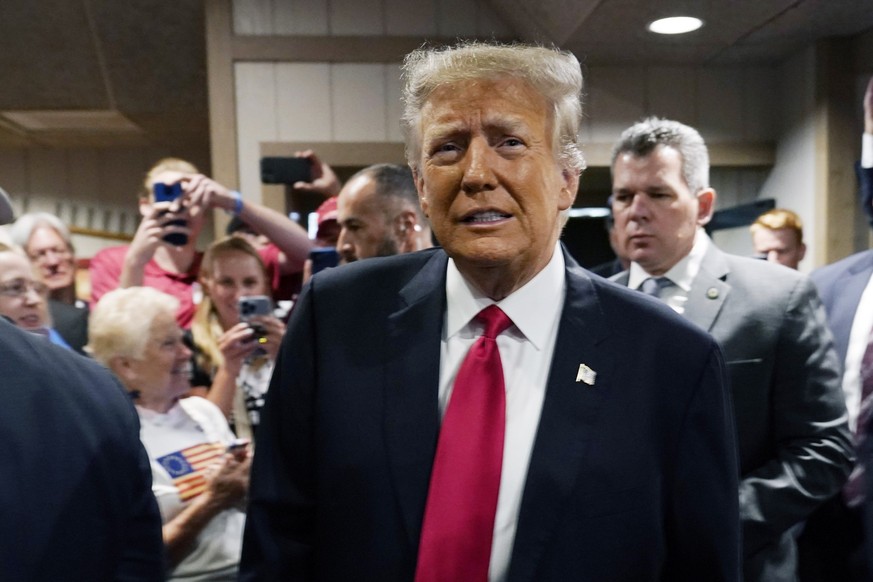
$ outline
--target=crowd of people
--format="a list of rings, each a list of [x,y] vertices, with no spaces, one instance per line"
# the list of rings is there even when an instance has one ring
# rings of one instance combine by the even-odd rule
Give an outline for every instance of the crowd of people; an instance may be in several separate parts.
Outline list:
[[[12,580],[415,580],[770,581],[873,580],[873,500],[867,504],[873,401],[873,250],[803,275],[797,269],[805,254],[802,219],[786,208],[765,212],[750,228],[755,258],[722,252],[704,230],[716,207],[706,143],[696,128],[652,116],[624,130],[613,148],[609,235],[617,259],[592,272],[583,269],[559,241],[585,165],[579,145],[581,69],[573,54],[541,47],[464,42],[452,47],[417,49],[405,58],[403,124],[409,165],[375,164],[341,183],[331,167],[310,150],[296,154],[310,164],[312,179],[293,187],[323,195],[314,239],[295,221],[211,179],[185,160],[166,157],[151,168],[138,195],[141,221],[129,244],[103,249],[90,259],[88,301],[77,288],[77,264],[69,227],[50,213],[30,213],[15,219],[0,250],[0,370],[12,375],[13,405],[0,412],[5,438],[27,454],[0,453],[0,468],[20,480],[0,479],[0,513],[9,523],[34,521],[15,544],[0,544],[0,566]],[[858,167],[863,211],[873,220],[873,79],[867,89],[862,159]],[[213,209],[232,215],[225,235],[198,250],[198,239]],[[27,484],[44,467],[65,477],[49,494]],[[311,257],[333,246],[340,267],[321,272]],[[0,191],[0,217],[11,222],[9,199]],[[25,421],[39,417],[49,434]]]

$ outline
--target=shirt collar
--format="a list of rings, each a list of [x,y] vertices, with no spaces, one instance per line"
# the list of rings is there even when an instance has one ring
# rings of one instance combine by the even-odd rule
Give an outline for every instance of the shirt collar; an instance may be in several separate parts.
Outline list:
[[[545,345],[552,327],[552,322],[562,308],[565,285],[565,263],[560,243],[557,243],[549,263],[527,283],[502,300],[496,303],[513,322],[518,331],[538,350]],[[478,312],[496,302],[482,294],[471,284],[466,281],[450,257],[448,262],[446,282],[447,312],[445,331],[447,339],[463,331]]]
[[[709,247],[710,241],[703,228],[698,228],[696,232],[693,246],[689,254],[681,259],[663,275],[686,293],[690,292],[692,282],[700,271],[704,257]],[[628,283],[628,288],[638,289],[644,281],[652,276],[647,272],[637,262],[632,262],[629,270]]]

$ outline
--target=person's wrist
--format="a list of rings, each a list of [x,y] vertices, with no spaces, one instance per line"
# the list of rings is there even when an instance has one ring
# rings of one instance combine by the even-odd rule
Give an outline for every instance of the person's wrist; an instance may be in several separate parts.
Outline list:
[[[228,204],[224,209],[227,213],[235,216],[239,216],[242,213],[244,205],[243,198],[240,192],[235,190],[229,190],[230,200]]]

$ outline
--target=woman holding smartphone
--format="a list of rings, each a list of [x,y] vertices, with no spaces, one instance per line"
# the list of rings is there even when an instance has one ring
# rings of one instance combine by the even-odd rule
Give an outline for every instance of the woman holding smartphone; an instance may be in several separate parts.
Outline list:
[[[205,251],[200,269],[200,281],[204,295],[196,309],[192,329],[198,366],[213,378],[206,398],[218,406],[231,421],[238,436],[252,438],[269,384],[275,360],[285,329],[285,324],[263,308],[265,301],[269,305],[270,288],[265,267],[258,252],[246,241],[238,237],[228,237],[215,242]],[[240,305],[249,312],[242,319]]]
[[[189,380],[191,351],[184,345],[183,332],[176,320],[179,299],[145,286],[110,291],[91,313],[89,352],[117,376],[134,401],[140,421],[140,438],[149,456],[152,473],[152,488],[161,512],[163,538],[169,560],[168,580],[236,581],[240,558],[245,517],[243,506],[249,483],[250,455],[246,445],[235,439],[225,417],[215,405],[199,397],[184,398],[190,388]]]

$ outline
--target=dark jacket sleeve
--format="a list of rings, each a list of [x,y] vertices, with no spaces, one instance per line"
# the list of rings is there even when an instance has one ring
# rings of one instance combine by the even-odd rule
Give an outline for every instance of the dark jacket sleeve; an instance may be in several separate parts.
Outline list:
[[[685,581],[710,580],[732,581],[740,580],[740,528],[737,492],[739,469],[737,457],[734,417],[728,388],[729,380],[721,351],[714,343],[710,356],[700,376],[695,393],[689,404],[682,423],[678,448],[675,457],[675,468],[670,519],[675,526],[668,529],[675,550],[665,570],[663,580]]]
[[[276,365],[262,414],[257,451],[254,457],[240,575],[240,581],[259,580],[291,581],[314,579],[315,504],[316,500],[314,450],[315,393],[314,344],[316,336],[311,301],[312,294],[308,288],[302,294],[293,312]]]
[[[749,556],[776,539],[792,526],[806,518],[815,508],[838,492],[848,475],[853,461],[853,454],[840,378],[841,369],[826,322],[825,313],[811,282],[804,278],[794,288],[786,313],[780,324],[779,337],[773,356],[777,362],[773,369],[772,387],[773,411],[772,444],[776,452],[771,460],[743,477],[740,486],[740,501],[745,553]]]

